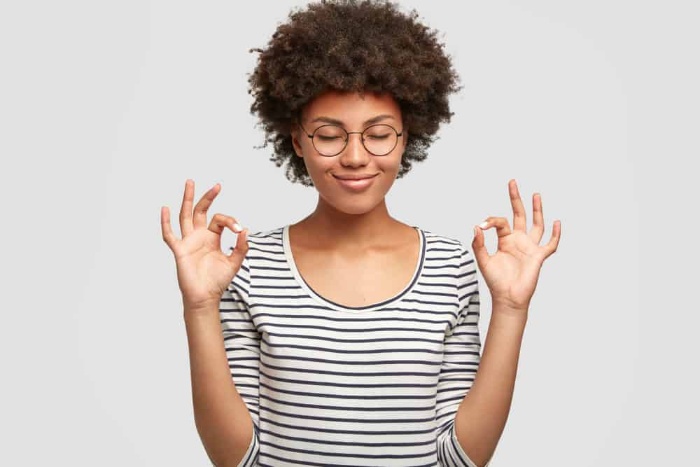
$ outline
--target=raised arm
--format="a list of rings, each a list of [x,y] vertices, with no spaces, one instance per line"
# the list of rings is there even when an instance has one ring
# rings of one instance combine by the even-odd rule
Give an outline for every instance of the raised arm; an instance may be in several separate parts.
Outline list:
[[[527,232],[525,210],[515,180],[510,180],[509,192],[513,213],[513,231],[505,217],[490,217],[476,229],[472,246],[478,265],[492,296],[492,312],[479,369],[469,392],[460,405],[455,421],[456,435],[460,444],[477,466],[483,466],[491,459],[507,421],[513,394],[522,339],[527,319],[530,301],[534,293],[543,261],[557,250],[561,231],[559,220],[554,223],[551,240],[544,246],[539,246],[544,230],[544,225],[541,198],[537,193],[533,197],[533,224],[531,230]],[[485,247],[483,229],[496,228],[498,239],[498,250],[490,256]]]
[[[161,223],[163,238],[175,256],[178,282],[182,295],[189,353],[195,424],[208,456],[216,466],[231,466],[244,465],[246,455],[255,449],[255,429],[251,415],[232,378],[225,347],[220,316],[220,304],[226,293],[230,293],[230,284],[241,267],[247,252],[247,234],[232,217],[216,213],[207,225],[207,211],[221,189],[219,184],[207,191],[193,209],[194,183],[189,179],[185,186],[185,191],[179,217],[182,239],[177,238],[171,229],[170,214],[167,207],[161,208]],[[238,234],[236,248],[228,255],[221,250],[221,235],[225,227]]]

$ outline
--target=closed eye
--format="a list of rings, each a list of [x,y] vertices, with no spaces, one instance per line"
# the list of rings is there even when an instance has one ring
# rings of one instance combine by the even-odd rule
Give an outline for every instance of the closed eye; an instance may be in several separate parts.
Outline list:
[[[367,135],[366,138],[368,139],[379,140],[383,140],[389,138],[391,135],[387,133],[388,134],[379,134]]]
[[[340,136],[327,136],[318,134],[318,135],[314,136],[321,141],[332,141],[340,139],[344,139]]]

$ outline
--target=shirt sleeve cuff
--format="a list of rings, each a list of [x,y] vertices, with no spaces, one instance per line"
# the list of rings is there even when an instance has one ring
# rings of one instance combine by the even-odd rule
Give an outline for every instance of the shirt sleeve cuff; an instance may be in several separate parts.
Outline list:
[[[466,467],[478,467],[476,463],[474,463],[464,450],[458,440],[456,435],[456,431],[453,426],[451,429],[451,438],[454,450],[459,458],[464,464],[462,464]],[[491,461],[490,459],[483,467],[488,467]]]
[[[258,456],[259,452],[259,441],[258,428],[254,423],[253,435],[251,441],[247,450],[237,467],[252,467],[257,465]]]

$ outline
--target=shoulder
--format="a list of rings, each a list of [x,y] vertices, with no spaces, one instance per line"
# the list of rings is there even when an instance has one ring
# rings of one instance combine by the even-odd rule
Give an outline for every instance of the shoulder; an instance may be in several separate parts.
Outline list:
[[[242,293],[247,297],[251,291],[253,284],[256,271],[263,269],[268,270],[268,275],[272,275],[269,271],[274,271],[285,270],[288,268],[282,266],[286,261],[283,242],[283,233],[284,227],[280,227],[274,229],[261,231],[249,232],[247,238],[248,250],[239,269],[231,283],[229,288],[234,287],[241,289]],[[233,249],[235,247],[230,247],[229,251]]]
[[[247,256],[250,256],[254,252],[259,250],[268,251],[275,251],[282,248],[283,244],[283,227],[275,228],[276,229],[248,232],[247,238],[249,249]]]
[[[425,238],[426,253],[435,253],[444,255],[448,253],[462,257],[471,255],[470,248],[466,247],[465,244],[458,239],[440,234],[427,230],[419,228]]]
[[[271,257],[282,255],[284,251],[283,238],[283,233],[284,227],[281,227],[269,230],[249,232],[247,237],[248,251],[243,262],[243,269],[247,270],[250,266],[250,260],[261,259],[267,259]],[[233,250],[234,246],[230,246],[229,251]]]
[[[283,234],[284,227],[279,227],[274,229],[261,231],[249,232],[248,237],[249,243],[261,244],[270,243],[281,243]]]
[[[428,269],[441,269],[443,274],[447,274],[454,277],[458,281],[466,280],[473,277],[476,272],[477,267],[474,255],[471,250],[471,245],[468,246],[458,239],[452,237],[439,234],[426,230],[420,229],[425,239],[424,257],[424,261]]]

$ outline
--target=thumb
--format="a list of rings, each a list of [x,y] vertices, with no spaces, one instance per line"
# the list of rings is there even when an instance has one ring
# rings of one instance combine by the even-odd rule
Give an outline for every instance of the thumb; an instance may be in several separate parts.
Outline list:
[[[229,261],[235,268],[237,273],[240,268],[249,248],[247,240],[248,240],[248,231],[249,230],[245,229],[237,235],[236,245],[232,252],[228,256]]]
[[[474,237],[472,243],[472,250],[479,266],[482,268],[485,266],[489,259],[488,251],[485,246],[485,240],[484,233],[479,226],[474,226]]]

